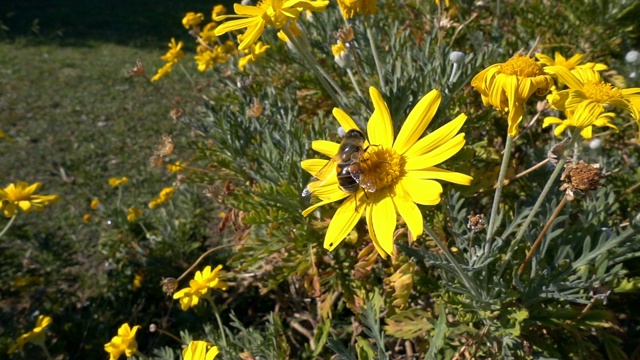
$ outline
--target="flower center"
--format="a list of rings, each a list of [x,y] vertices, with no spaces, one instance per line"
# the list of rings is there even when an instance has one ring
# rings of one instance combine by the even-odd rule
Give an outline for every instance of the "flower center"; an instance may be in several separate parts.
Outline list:
[[[371,192],[379,191],[396,184],[406,173],[405,169],[406,159],[391,148],[384,149],[384,148],[371,145],[361,163],[363,169],[363,173],[360,178],[360,184],[366,191]]]
[[[502,73],[509,75],[514,75],[529,78],[539,76],[544,74],[542,66],[529,56],[521,55],[516,55],[510,59],[506,62],[501,65],[500,69]]]
[[[603,104],[615,99],[619,99],[623,98],[622,94],[620,89],[610,84],[600,81],[595,81],[591,80],[584,83],[583,91],[588,98],[596,101],[599,103]]]

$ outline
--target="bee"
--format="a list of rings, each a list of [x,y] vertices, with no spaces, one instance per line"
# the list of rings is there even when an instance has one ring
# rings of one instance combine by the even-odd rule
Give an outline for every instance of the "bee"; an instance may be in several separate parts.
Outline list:
[[[362,131],[355,129],[350,129],[344,136],[341,142],[337,153],[311,180],[304,190],[301,196],[308,196],[318,187],[324,184],[331,176],[332,171],[336,171],[339,188],[346,193],[353,194],[361,187],[360,182],[361,178],[364,174],[364,170],[362,164],[364,160],[364,155],[368,147],[365,147],[366,137]]]

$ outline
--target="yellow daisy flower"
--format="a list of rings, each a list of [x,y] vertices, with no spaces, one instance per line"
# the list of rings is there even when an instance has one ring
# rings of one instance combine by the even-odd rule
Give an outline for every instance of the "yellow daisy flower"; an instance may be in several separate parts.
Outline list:
[[[136,207],[132,207],[127,209],[127,220],[128,222],[132,222],[136,220],[138,217],[142,216],[143,212],[142,210]]]
[[[436,180],[442,180],[458,184],[470,185],[472,178],[467,175],[434,167],[455,155],[465,144],[464,134],[456,134],[467,119],[463,113],[447,124],[424,137],[419,139],[434,116],[441,100],[441,94],[435,89],[422,98],[412,110],[395,140],[392,121],[387,105],[378,91],[371,86],[370,93],[375,111],[369,120],[367,129],[369,140],[363,144],[364,157],[361,161],[362,171],[358,189],[353,194],[344,191],[339,187],[337,171],[333,168],[325,175],[323,169],[331,160],[309,159],[302,161],[301,166],[312,175],[325,177],[309,185],[308,190],[322,200],[302,212],[305,217],[319,207],[339,200],[346,199],[338,209],[332,219],[326,233],[324,247],[331,251],[341,243],[364,214],[371,239],[382,258],[394,252],[393,235],[396,224],[396,214],[400,215],[407,224],[411,237],[415,238],[423,233],[423,217],[417,205],[438,205],[443,188]],[[312,142],[313,149],[332,158],[338,153],[341,144],[321,140]],[[345,131],[359,130],[355,122],[341,109],[334,108],[333,114]]]
[[[540,64],[547,66],[560,66],[570,70],[577,68],[590,68],[599,71],[607,70],[608,66],[601,63],[589,62],[585,64],[581,64],[584,59],[584,55],[579,53],[572,56],[571,58],[567,59],[564,56],[557,52],[555,52],[553,59],[549,56],[541,53],[536,54],[535,56],[538,60]]]
[[[184,58],[184,53],[182,49],[183,43],[182,41],[176,42],[173,37],[168,45],[169,49],[166,54],[160,58],[168,63],[177,63],[183,56]]]
[[[7,217],[12,217],[16,215],[18,209],[21,209],[23,212],[28,213],[34,211],[43,211],[45,206],[57,203],[61,198],[57,195],[33,195],[42,187],[42,183],[37,182],[31,185],[25,182],[19,181],[16,184],[12,183],[3,189],[0,189],[0,209],[4,209],[4,215]]]
[[[219,353],[219,348],[216,346],[214,346],[210,343],[203,341],[191,341],[187,347],[183,351],[183,360],[213,360]]]
[[[563,67],[555,66],[547,66],[544,71],[558,76],[558,80],[568,85],[568,89],[554,92],[547,97],[550,104],[555,108],[562,111],[571,112],[576,123],[584,124],[595,121],[602,116],[609,107],[613,107],[628,111],[640,126],[640,88],[622,89],[605,82],[597,71],[589,68],[580,68],[570,71]]]
[[[204,27],[200,33],[198,34],[201,40],[205,43],[211,45],[213,45],[217,43],[217,37],[215,34],[215,29],[218,25],[217,23],[211,22],[204,26]]]
[[[518,126],[524,113],[524,104],[534,93],[545,94],[553,84],[552,77],[544,73],[542,66],[529,56],[516,55],[504,63],[494,64],[482,71],[474,77],[471,84],[481,95],[485,106],[491,105],[501,111],[508,112],[508,134],[514,138],[518,132]]]
[[[188,12],[182,20],[182,24],[186,29],[190,29],[194,27],[199,25],[204,19],[204,15],[202,13]]]
[[[554,134],[559,137],[569,127],[580,128],[582,129],[580,133],[584,139],[591,139],[592,137],[593,126],[604,127],[609,127],[614,129],[617,133],[618,129],[611,121],[614,116],[615,118],[615,113],[605,113],[600,115],[595,119],[587,117],[582,117],[581,119],[577,119],[571,112],[566,112],[567,119],[563,120],[557,117],[545,117],[542,127],[544,128],[553,125],[558,125],[554,130]]]
[[[135,339],[136,332],[141,327],[137,325],[132,328],[131,329],[128,323],[124,323],[118,330],[118,335],[113,337],[111,341],[104,346],[105,351],[109,353],[110,357],[110,360],[117,360],[123,353],[128,357],[132,357],[137,351],[137,343]]]
[[[17,351],[22,351],[26,343],[32,343],[40,346],[44,346],[45,336],[45,328],[49,326],[52,322],[52,318],[44,315],[40,315],[37,320],[36,325],[33,330],[20,336],[15,343],[8,351],[9,354],[13,354]]]
[[[355,16],[356,12],[365,15],[371,15],[377,13],[377,0],[337,0],[338,4],[343,15],[344,19],[349,19]]]
[[[218,17],[226,14],[227,10],[225,6],[220,4],[213,6],[212,15],[212,19],[214,19]]]
[[[150,209],[153,209],[162,204],[170,200],[173,196],[175,192],[176,188],[177,187],[167,187],[163,189],[162,189],[158,197],[155,198],[150,201],[148,205]]]
[[[238,66],[241,71],[244,71],[247,64],[256,62],[259,58],[263,56],[270,47],[269,45],[265,46],[260,40],[255,44],[251,45],[250,50],[245,50],[246,56],[244,56],[239,59]]]
[[[159,69],[158,70],[156,74],[151,78],[151,81],[154,82],[171,73],[174,63],[166,63],[164,66]]]
[[[316,11],[324,11],[329,3],[327,0],[260,0],[256,6],[250,6],[238,4],[234,4],[234,9],[237,15],[224,15],[215,17],[214,20],[219,21],[227,19],[235,19],[222,24],[216,28],[215,34],[219,36],[228,32],[247,28],[246,32],[238,37],[239,45],[238,49],[241,50],[249,49],[250,46],[255,43],[262,34],[266,26],[271,26],[281,30],[288,22],[293,22],[297,20],[303,10]]]
[[[209,289],[218,289],[227,290],[228,284],[220,278],[225,276],[226,272],[222,270],[222,265],[219,265],[212,271],[210,266],[205,267],[203,271],[197,271],[194,277],[190,282],[188,287],[180,290],[173,295],[173,299],[179,299],[182,309],[186,311],[191,307],[196,306],[201,298],[207,296]]]
[[[127,177],[115,178],[117,177],[112,177],[108,179],[108,184],[114,188],[125,184],[128,183],[129,179]]]
[[[91,202],[90,204],[90,208],[94,210],[97,210],[101,202],[98,198],[94,198]]]

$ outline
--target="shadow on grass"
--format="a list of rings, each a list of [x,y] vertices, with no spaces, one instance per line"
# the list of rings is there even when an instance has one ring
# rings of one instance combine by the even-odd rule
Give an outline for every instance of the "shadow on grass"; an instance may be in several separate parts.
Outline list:
[[[28,37],[30,41],[46,41],[68,46],[84,46],[94,42],[109,42],[123,45],[141,47],[165,47],[168,41],[185,30],[182,26],[181,19],[188,11],[203,12],[206,21],[210,21],[212,7],[217,4],[224,4],[231,14],[233,0],[196,0],[186,1],[164,0],[132,0],[128,1],[110,0],[87,0],[83,1],[65,0],[52,1],[44,0],[9,0],[0,2],[0,25],[9,29],[0,30],[0,40]]]

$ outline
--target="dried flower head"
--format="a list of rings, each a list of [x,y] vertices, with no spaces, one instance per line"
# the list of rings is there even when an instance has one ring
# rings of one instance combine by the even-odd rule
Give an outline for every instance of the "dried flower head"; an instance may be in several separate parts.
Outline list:
[[[163,292],[167,294],[167,296],[171,296],[176,290],[178,286],[178,281],[174,278],[169,277],[171,278],[162,278],[160,284],[162,287]]]
[[[476,214],[472,211],[468,217],[469,221],[468,222],[467,227],[475,232],[478,232],[482,230],[486,227],[486,221],[484,217],[484,214]]]
[[[345,44],[347,44],[354,40],[354,31],[352,27],[348,25],[346,25],[346,26],[342,28],[335,33],[335,37],[340,41]]]
[[[264,109],[263,106],[257,98],[254,98],[253,102],[251,106],[247,111],[247,113],[250,117],[257,118],[262,114]]]
[[[181,119],[183,117],[184,113],[180,108],[173,108],[170,113],[170,117],[175,121],[177,121]]]
[[[139,59],[136,61],[136,65],[129,71],[127,75],[128,77],[135,76],[142,76],[145,72],[145,70],[142,62]]]
[[[599,182],[606,176],[600,171],[600,164],[588,164],[581,160],[577,165],[569,164],[565,165],[565,170],[561,178],[561,180],[566,182],[560,187],[561,192],[565,190],[569,201],[573,200],[574,196],[574,191],[578,191],[588,193],[603,185]]]
[[[174,149],[174,144],[172,140],[171,135],[165,134],[164,134],[161,139],[157,141],[156,148],[156,154],[160,155],[161,156],[167,156],[173,153]]]

